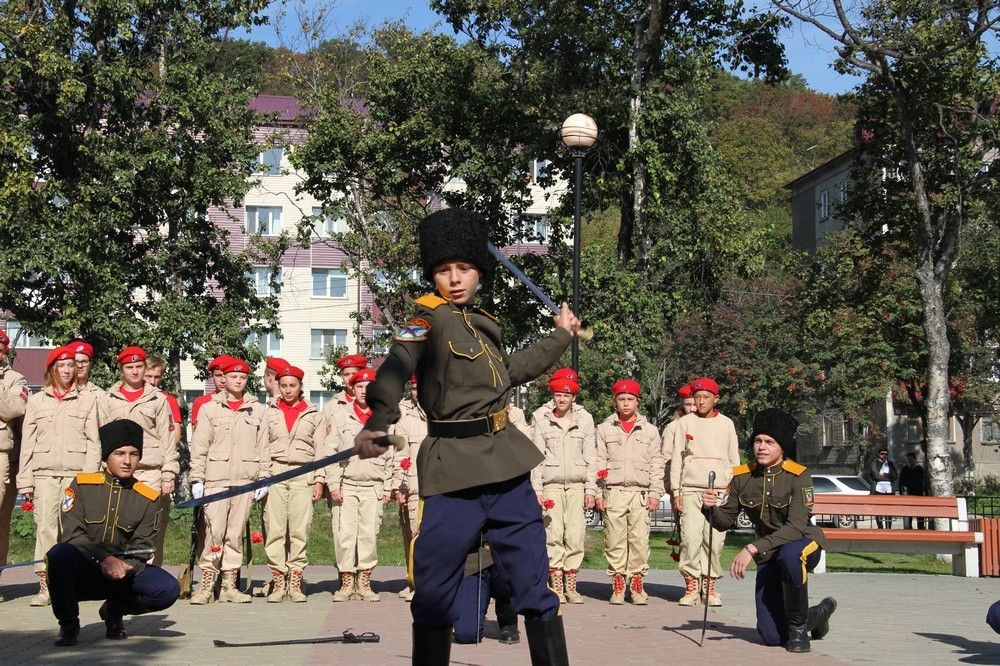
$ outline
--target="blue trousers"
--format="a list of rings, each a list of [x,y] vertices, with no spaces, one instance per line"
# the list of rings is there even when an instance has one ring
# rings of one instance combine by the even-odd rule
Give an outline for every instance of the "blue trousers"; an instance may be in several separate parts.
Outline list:
[[[817,543],[809,538],[781,545],[771,558],[758,566],[755,587],[755,595],[757,622],[757,629],[765,645],[781,645],[788,641],[787,624],[784,606],[783,582],[798,587],[806,585],[808,572],[812,571],[819,562],[821,549]]]
[[[556,616],[559,608],[558,597],[547,587],[548,563],[545,533],[541,511],[527,474],[515,479],[425,498],[419,533],[414,544],[413,564],[415,593],[410,607],[415,629],[438,629],[455,625],[459,618],[457,598],[468,554],[479,546],[481,533],[490,546],[497,574],[509,584],[512,604],[516,612],[527,617],[549,619]]]
[[[1000,633],[1000,600],[991,605],[988,611],[986,619],[987,623],[996,633]]]
[[[118,608],[128,614],[139,614],[167,609],[178,599],[180,592],[178,581],[171,575],[159,567],[148,565],[136,575],[115,581],[105,578],[98,566],[73,545],[61,543],[52,547],[47,554],[47,575],[53,612],[61,624],[79,622],[79,601],[94,600],[109,600],[115,602]]]
[[[501,578],[496,567],[490,566],[478,573],[464,577],[460,584],[454,609],[457,616],[454,622],[454,636],[457,643],[466,644],[481,642],[483,636],[486,615],[491,598],[497,599],[497,615],[498,623],[504,619],[500,617],[500,604],[510,602],[508,585]]]

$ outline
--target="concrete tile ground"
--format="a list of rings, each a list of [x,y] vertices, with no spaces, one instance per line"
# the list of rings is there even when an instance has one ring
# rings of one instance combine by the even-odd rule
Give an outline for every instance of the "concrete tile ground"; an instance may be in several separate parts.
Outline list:
[[[584,571],[580,588],[588,602],[564,609],[571,660],[577,664],[719,663],[724,664],[1000,664],[1000,643],[983,621],[988,605],[1000,597],[1000,585],[995,580],[887,574],[829,574],[810,577],[812,599],[833,594],[840,602],[829,637],[813,643],[813,654],[796,656],[757,643],[752,602],[752,581],[722,583],[725,606],[709,613],[709,626],[704,647],[698,648],[702,609],[677,607],[682,581],[677,571],[653,571],[647,580],[652,599],[647,607],[607,605],[608,581],[601,571]],[[49,608],[32,608],[27,604],[35,589],[31,572],[20,569],[4,571],[0,590],[9,601],[0,605],[0,664],[42,663],[163,664],[325,664],[342,661],[354,664],[403,664],[409,662],[410,608],[394,594],[403,586],[403,569],[392,567],[376,569],[377,589],[383,592],[381,603],[330,603],[330,595],[337,585],[334,567],[314,567],[308,571],[310,601],[305,604],[268,604],[259,598],[249,605],[214,604],[197,608],[181,602],[164,612],[126,620],[131,637],[124,642],[105,641],[95,602],[82,604],[83,633],[78,647],[60,650],[50,646],[57,629]],[[510,666],[529,663],[527,645],[501,646],[495,640],[497,628],[490,612],[486,641],[478,646],[453,646],[452,663]],[[338,635],[349,628],[356,632],[373,631],[382,637],[378,644],[333,644],[214,647],[213,639],[236,643],[265,642]],[[254,567],[258,579],[265,575],[264,567]]]

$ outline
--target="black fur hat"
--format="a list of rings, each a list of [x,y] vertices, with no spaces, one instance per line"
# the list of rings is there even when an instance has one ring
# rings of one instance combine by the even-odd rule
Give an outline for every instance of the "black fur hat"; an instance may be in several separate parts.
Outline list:
[[[773,408],[767,408],[758,413],[754,419],[753,428],[749,442],[752,451],[754,439],[760,434],[765,434],[775,439],[781,447],[785,458],[795,460],[796,452],[795,433],[799,424],[793,416],[779,409]]]
[[[492,267],[491,256],[486,248],[489,238],[487,221],[481,215],[459,208],[449,208],[435,212],[421,220],[419,224],[419,242],[424,278],[433,284],[433,269],[439,262],[450,260],[463,260],[473,264],[483,273],[485,279]]]
[[[109,422],[99,428],[99,436],[102,452],[102,460],[106,461],[113,451],[124,446],[133,446],[137,448],[141,457],[142,453],[144,433],[142,427],[133,421],[125,419],[120,419]]]

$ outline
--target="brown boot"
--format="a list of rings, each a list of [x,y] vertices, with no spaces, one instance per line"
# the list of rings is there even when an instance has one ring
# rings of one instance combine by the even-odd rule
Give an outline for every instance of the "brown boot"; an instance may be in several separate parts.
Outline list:
[[[354,572],[340,572],[341,586],[339,590],[333,594],[333,602],[341,602],[350,600],[355,591],[355,580],[356,576]]]
[[[716,590],[716,579],[709,577],[707,584],[707,589],[706,593],[708,605],[714,607],[719,607],[723,605],[721,597]]]
[[[250,595],[246,594],[239,590],[237,584],[238,574],[238,570],[229,570],[222,572],[222,582],[219,597],[219,602],[244,603],[250,603],[252,599]]]
[[[303,591],[303,571],[300,569],[292,569],[289,575],[288,599],[295,603],[307,602],[307,596]]]
[[[563,571],[560,569],[549,569],[549,575],[548,586],[558,596],[560,603],[566,603],[566,599],[563,581]]]
[[[620,605],[624,603],[625,597],[625,592],[626,584],[624,575],[616,573],[612,578],[612,594],[609,600],[609,603],[615,605]]]
[[[208,569],[202,569],[202,577],[200,585],[196,591],[192,592],[189,603],[193,605],[202,605],[210,603],[213,600],[215,583],[219,572]]]
[[[584,603],[584,599],[577,591],[577,570],[565,570],[565,595],[567,603],[576,604],[580,604]]]
[[[685,593],[678,602],[679,605],[684,606],[693,606],[699,603],[700,599],[698,579],[694,577],[685,576],[684,575],[685,587]]]
[[[378,602],[380,598],[379,594],[373,591],[371,587],[371,581],[372,569],[359,571],[358,578],[356,595],[361,600],[369,602]]]
[[[30,600],[30,605],[36,607],[47,606],[51,604],[48,586],[46,572],[38,572],[39,582],[39,592]]]
[[[648,596],[644,590],[643,581],[643,576],[635,573],[630,580],[630,591],[632,603],[635,605],[648,605]]]
[[[286,596],[285,576],[284,573],[276,569],[272,569],[272,591],[267,597],[267,603],[279,603],[284,601]]]

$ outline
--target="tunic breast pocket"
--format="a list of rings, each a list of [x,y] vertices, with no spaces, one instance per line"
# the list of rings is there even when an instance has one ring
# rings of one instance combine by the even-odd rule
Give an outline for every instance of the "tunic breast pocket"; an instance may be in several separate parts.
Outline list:
[[[70,411],[64,414],[61,425],[65,428],[60,434],[62,436],[66,452],[81,453],[86,451],[87,447],[87,443],[85,435],[85,414]]]
[[[471,341],[448,341],[450,353],[448,372],[448,378],[450,383],[457,386],[478,386],[491,385],[491,373],[489,369],[485,351],[480,343]]]

